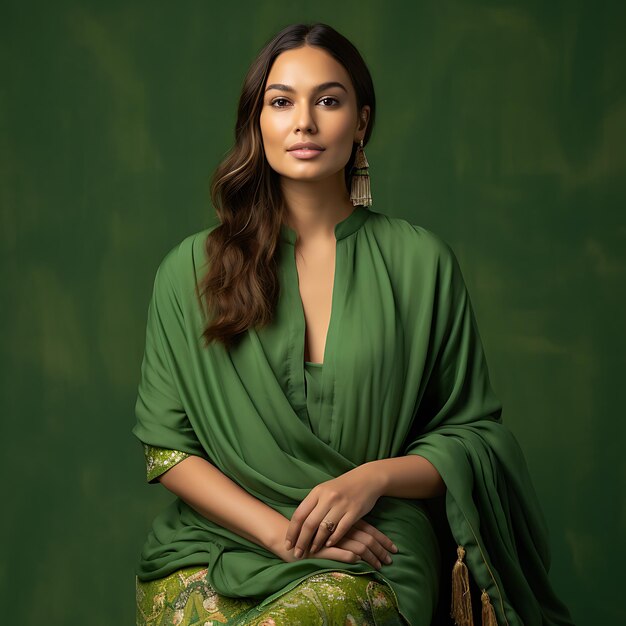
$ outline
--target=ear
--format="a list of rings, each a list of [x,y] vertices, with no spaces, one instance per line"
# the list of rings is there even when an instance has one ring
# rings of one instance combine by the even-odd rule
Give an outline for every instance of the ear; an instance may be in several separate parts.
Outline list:
[[[366,128],[369,121],[370,113],[371,109],[369,105],[364,105],[359,113],[358,127],[357,127],[359,131],[365,131]]]

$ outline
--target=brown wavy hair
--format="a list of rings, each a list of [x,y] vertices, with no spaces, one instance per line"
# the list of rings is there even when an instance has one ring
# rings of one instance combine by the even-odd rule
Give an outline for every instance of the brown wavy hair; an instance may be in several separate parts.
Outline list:
[[[279,183],[279,176],[270,166],[265,156],[259,120],[263,104],[263,93],[268,74],[276,57],[284,51],[309,45],[324,49],[346,68],[356,93],[357,113],[365,105],[370,105],[370,116],[363,143],[367,144],[373,128],[375,113],[375,94],[370,73],[359,52],[351,42],[326,23],[290,24],[273,37],[262,49],[248,70],[239,99],[234,145],[216,169],[211,179],[210,190],[211,200],[221,223],[208,234],[205,245],[209,268],[199,285],[198,295],[201,303],[203,297],[210,320],[202,334],[206,346],[213,341],[219,341],[228,349],[237,343],[249,327],[261,328],[272,321],[280,289],[277,270],[281,224],[286,222],[287,210]],[[350,190],[351,174],[357,147],[355,143],[349,160],[344,169],[346,188]]]

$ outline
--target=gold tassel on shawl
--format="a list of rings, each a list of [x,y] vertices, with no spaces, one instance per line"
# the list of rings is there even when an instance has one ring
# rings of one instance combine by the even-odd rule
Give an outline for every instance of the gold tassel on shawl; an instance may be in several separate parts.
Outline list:
[[[473,619],[469,581],[467,566],[463,562],[463,558],[465,554],[465,549],[460,544],[457,548],[458,558],[454,565],[452,573],[452,597],[451,616],[457,626],[474,626]]]
[[[481,597],[482,607],[482,626],[498,626],[494,608],[491,603],[488,595],[485,589],[483,588]]]

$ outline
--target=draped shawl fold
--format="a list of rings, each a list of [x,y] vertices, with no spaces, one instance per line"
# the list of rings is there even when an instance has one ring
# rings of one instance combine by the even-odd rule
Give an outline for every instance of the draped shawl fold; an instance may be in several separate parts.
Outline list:
[[[241,487],[288,518],[312,488],[369,461],[411,454],[422,455],[436,467],[446,484],[444,521],[456,543],[464,547],[470,576],[490,597],[499,626],[530,626],[572,625],[569,612],[552,590],[548,575],[550,556],[548,532],[522,452],[512,432],[502,422],[502,406],[491,387],[486,362],[468,292],[455,254],[444,240],[423,227],[358,206],[334,228],[337,244],[331,314],[320,384],[320,421],[317,434],[312,431],[307,415],[304,363],[305,324],[295,260],[296,231],[283,224],[277,260],[281,291],[272,325],[248,330],[237,347],[229,351],[216,343],[205,349],[200,338],[207,319],[196,294],[196,285],[206,272],[205,239],[214,226],[191,235],[169,250],[157,268],[148,314],[145,347],[132,432],[142,443],[179,450],[207,459]],[[141,581],[160,578],[182,567],[208,563],[207,578],[219,594],[258,598],[266,604],[312,574],[328,569],[373,574],[395,591],[401,613],[412,626],[428,626],[438,599],[440,575],[448,576],[454,561],[442,563],[438,528],[425,501],[382,496],[365,519],[390,537],[400,549],[392,564],[378,571],[363,561],[351,564],[316,557],[287,564],[269,551],[206,519],[178,497],[156,517],[143,548],[136,572]]]

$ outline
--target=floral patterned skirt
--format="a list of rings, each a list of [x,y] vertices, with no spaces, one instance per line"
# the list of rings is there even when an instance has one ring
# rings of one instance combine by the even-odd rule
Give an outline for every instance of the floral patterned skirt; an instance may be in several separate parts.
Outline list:
[[[207,567],[198,566],[182,568],[161,579],[144,582],[136,578],[136,626],[216,626],[225,624],[229,626],[292,626],[300,624],[304,626],[405,626],[406,622],[399,612],[393,591],[385,584],[378,581],[370,574],[352,574],[338,571],[322,572],[308,577],[293,588],[261,608],[256,600],[219,595],[206,580]]]

